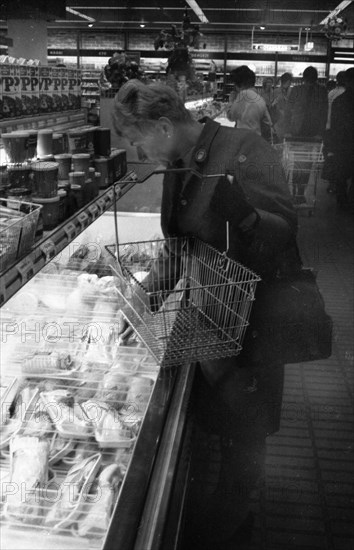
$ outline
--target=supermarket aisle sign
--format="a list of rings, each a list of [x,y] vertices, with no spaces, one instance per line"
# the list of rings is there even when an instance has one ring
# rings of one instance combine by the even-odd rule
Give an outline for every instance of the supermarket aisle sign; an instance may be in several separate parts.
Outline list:
[[[299,45],[283,44],[273,44],[254,43],[252,44],[252,48],[253,50],[262,51],[299,51]]]

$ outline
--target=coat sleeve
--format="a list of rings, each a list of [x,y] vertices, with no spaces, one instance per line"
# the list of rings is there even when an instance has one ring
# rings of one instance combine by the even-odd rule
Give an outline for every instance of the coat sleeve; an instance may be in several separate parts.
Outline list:
[[[241,187],[247,199],[253,207],[279,216],[285,219],[291,228],[293,232],[297,232],[297,218],[296,213],[292,204],[289,188],[287,183],[281,158],[278,152],[274,150],[270,144],[253,132],[246,132],[242,139],[242,146],[234,158],[233,175],[235,179]]]

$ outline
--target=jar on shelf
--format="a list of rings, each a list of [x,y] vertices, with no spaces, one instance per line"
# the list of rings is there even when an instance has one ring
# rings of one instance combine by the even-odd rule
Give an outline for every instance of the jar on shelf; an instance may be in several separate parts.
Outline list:
[[[7,170],[8,178],[8,182],[11,188],[19,188],[23,187],[31,189],[32,185],[31,180],[31,170],[30,165],[24,163],[20,164],[8,165]]]
[[[49,129],[42,129],[38,131],[37,140],[37,152],[39,159],[47,155],[53,155],[53,130]]]
[[[31,167],[33,172],[33,196],[47,198],[51,198],[57,196],[58,186],[58,164],[55,162],[35,162],[37,163],[32,163]]]
[[[59,224],[60,214],[60,198],[57,194],[55,197],[48,198],[40,197],[36,197],[34,201],[42,206],[42,212],[43,226],[44,230],[50,230],[55,228]]]
[[[55,162],[59,163],[58,164],[58,179],[61,180],[68,180],[69,178],[69,174],[71,170],[72,159],[72,155],[67,153],[62,153],[64,154],[59,154],[54,156]]]

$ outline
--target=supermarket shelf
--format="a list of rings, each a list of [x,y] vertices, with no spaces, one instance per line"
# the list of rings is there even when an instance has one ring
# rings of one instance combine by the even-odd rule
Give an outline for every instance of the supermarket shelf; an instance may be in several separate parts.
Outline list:
[[[56,130],[62,130],[71,128],[76,125],[85,124],[86,122],[86,114],[81,110],[73,110],[71,111],[67,111],[55,113],[51,113],[40,115],[34,115],[30,117],[6,119],[0,122],[0,129],[2,133],[12,132],[17,130],[36,129],[51,127]]]
[[[61,225],[51,232],[48,236],[36,243],[29,253],[1,273],[0,282],[0,307],[8,300],[25,284],[51,260],[59,253],[95,220],[111,207],[115,201],[119,199],[135,185],[133,178],[133,173],[129,172],[123,179],[116,182],[100,195],[78,211]]]

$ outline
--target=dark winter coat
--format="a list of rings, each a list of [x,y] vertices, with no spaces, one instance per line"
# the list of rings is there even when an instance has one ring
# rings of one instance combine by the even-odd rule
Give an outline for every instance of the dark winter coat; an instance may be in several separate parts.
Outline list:
[[[294,238],[285,251],[275,258],[271,268],[267,265],[261,276],[268,280],[280,273],[299,268],[300,262],[295,241],[297,226],[296,214],[290,200],[290,195],[279,159],[270,145],[254,132],[222,126],[215,122],[207,119],[199,140],[192,153],[189,167],[203,174],[216,174],[213,178],[199,178],[192,174],[185,176],[182,185],[180,178],[171,173],[164,177],[161,216],[162,229],[165,237],[189,235],[197,237],[222,252],[226,250],[226,224],[215,214],[212,204],[215,189],[221,174],[232,174],[240,185],[248,201],[256,208],[278,215],[286,220],[291,228]],[[221,364],[230,364],[230,372],[218,388],[210,388],[213,405],[218,407],[218,413],[207,418],[210,430],[215,418],[215,430],[219,430],[222,423],[227,431],[230,425],[230,415],[234,418],[231,423],[233,434],[245,421],[245,410],[253,429],[271,433],[277,429],[281,402],[283,369],[277,356],[270,353],[269,334],[260,334],[267,322],[267,312],[257,311],[257,297],[241,355],[235,358],[221,360]],[[229,256],[254,269],[257,264],[257,259],[249,257],[246,244],[240,240],[238,229],[231,226]],[[263,292],[267,283],[259,284],[257,295]],[[255,379],[258,391],[250,391]],[[263,353],[263,343],[266,339],[267,354]],[[220,392],[221,400],[217,405],[216,392]],[[225,415],[225,422],[220,421],[220,416]],[[262,266],[258,265],[257,272],[262,271]],[[228,403],[225,408],[220,403]],[[203,389],[208,392],[208,385]],[[235,202],[234,209],[239,208]],[[259,320],[253,323],[252,318]],[[203,402],[209,402],[204,397]]]

